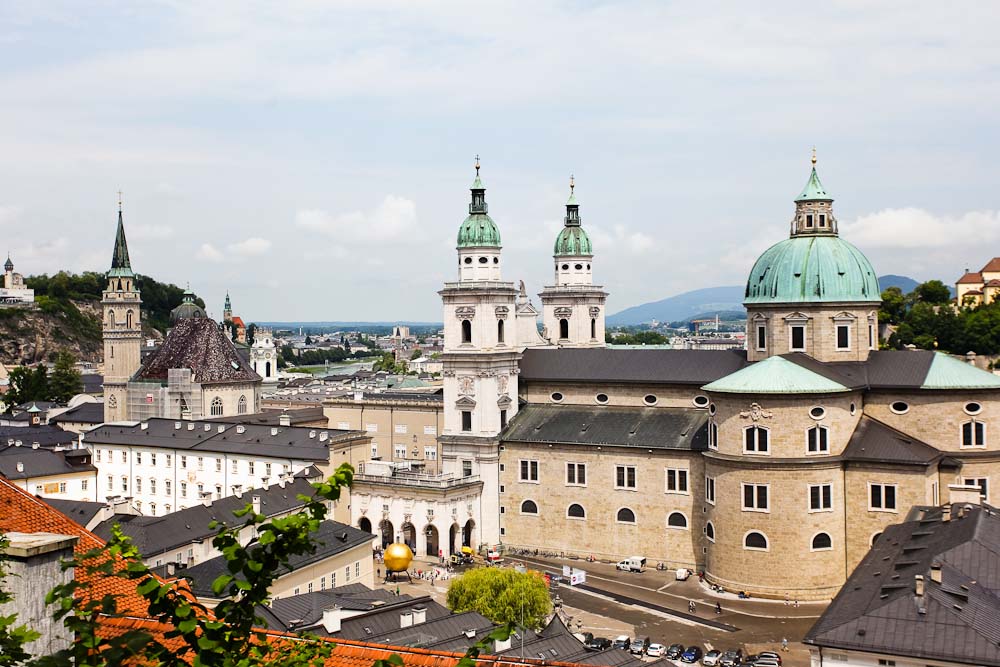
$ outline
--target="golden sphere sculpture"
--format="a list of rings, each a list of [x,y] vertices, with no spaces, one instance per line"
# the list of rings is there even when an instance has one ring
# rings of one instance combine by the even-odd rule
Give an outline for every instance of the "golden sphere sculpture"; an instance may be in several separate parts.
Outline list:
[[[383,560],[387,573],[392,572],[403,572],[407,570],[414,556],[408,545],[400,543],[394,543],[385,548],[383,555]]]

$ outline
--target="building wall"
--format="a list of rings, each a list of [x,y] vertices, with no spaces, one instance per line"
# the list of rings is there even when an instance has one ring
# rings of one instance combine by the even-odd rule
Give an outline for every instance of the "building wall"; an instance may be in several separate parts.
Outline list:
[[[567,288],[553,287],[545,289],[540,296],[542,303],[543,335],[553,344],[571,347],[603,347],[605,343],[605,308],[606,294],[600,287],[594,286],[588,287],[580,286],[571,291]],[[560,319],[568,319],[569,336],[564,339],[560,337]],[[591,320],[594,320],[594,335],[592,335]]]
[[[125,385],[140,366],[141,326],[141,305],[140,294],[132,278],[111,278],[107,289],[103,294],[103,327],[105,422],[111,422],[129,419]]]
[[[25,479],[11,480],[18,487],[38,496],[69,500],[98,501],[98,475],[96,471],[79,471],[43,476],[33,477]]]
[[[355,401],[348,399],[324,402],[324,412],[330,428],[364,431],[371,439],[371,447],[365,458],[378,458],[385,461],[416,461],[424,464],[424,471],[431,474],[440,472],[440,449],[437,438],[442,429],[443,421],[443,412],[441,403],[418,404],[387,400],[369,400]],[[398,456],[400,447],[405,447],[405,456]]]
[[[948,391],[919,390],[915,391],[873,391],[868,394],[865,409],[865,413],[905,433],[910,434],[939,449],[951,452],[1000,452],[1000,397],[997,392],[973,391]],[[962,424],[973,420],[985,423],[986,447],[962,448]],[[906,402],[908,409],[904,414],[896,414],[891,406],[898,401]],[[965,409],[967,404],[975,402],[981,406],[980,412],[971,416]]]
[[[707,403],[699,404],[694,401],[697,396],[708,397],[707,392],[702,392],[698,386],[679,386],[631,384],[555,382],[533,381],[522,385],[522,395],[528,402],[542,404],[553,403],[552,394],[557,392],[563,395],[560,404],[593,406],[601,404],[596,400],[596,395],[602,393],[608,396],[607,405],[613,406],[654,407],[677,407],[681,408],[706,407]],[[653,403],[646,403],[647,395],[656,398]]]
[[[867,360],[870,350],[877,348],[877,303],[869,304],[827,304],[747,305],[747,351],[749,361],[757,361],[773,356],[792,352],[790,325],[805,323],[805,353],[821,361],[831,362],[848,361],[862,361]],[[838,324],[849,324],[850,348],[842,350],[836,348]],[[767,346],[763,349],[757,349],[757,324],[766,326]],[[869,339],[869,324],[875,327],[873,338]]]

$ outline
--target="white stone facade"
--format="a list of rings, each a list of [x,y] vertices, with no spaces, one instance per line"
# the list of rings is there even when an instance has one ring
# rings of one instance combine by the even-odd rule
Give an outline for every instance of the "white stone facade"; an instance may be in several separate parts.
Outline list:
[[[278,380],[277,369],[277,353],[271,329],[258,329],[255,333],[254,342],[250,350],[250,364],[254,371],[261,377],[264,384],[276,384]]]

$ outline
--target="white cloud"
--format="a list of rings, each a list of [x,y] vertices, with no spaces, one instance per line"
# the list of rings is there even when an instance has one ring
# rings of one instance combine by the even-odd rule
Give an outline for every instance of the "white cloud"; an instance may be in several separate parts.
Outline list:
[[[258,256],[266,253],[271,249],[272,241],[257,237],[252,237],[228,246],[228,251],[233,254],[244,257]]]
[[[196,258],[202,260],[212,262],[221,262],[225,260],[224,254],[217,249],[211,244],[204,242],[199,248],[196,254]]]
[[[342,214],[335,214],[319,209],[308,209],[296,211],[295,224],[304,229],[324,234],[344,242],[367,243],[393,243],[408,244],[414,242],[417,225],[416,205],[413,200],[390,194],[375,208],[369,212],[355,211]]]
[[[956,216],[948,215],[937,215],[920,208],[909,208],[887,209],[861,216],[853,221],[841,224],[840,232],[854,244],[864,248],[905,248],[912,249],[958,247],[967,248],[973,238],[977,245],[1000,242],[1000,212],[987,210],[967,212]]]
[[[164,225],[129,225],[127,232],[128,238],[136,241],[155,240],[165,240],[173,237],[174,233],[174,229]]]

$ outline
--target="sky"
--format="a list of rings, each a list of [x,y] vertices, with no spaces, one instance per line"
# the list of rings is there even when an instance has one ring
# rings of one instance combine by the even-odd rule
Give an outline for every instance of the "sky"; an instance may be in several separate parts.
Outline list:
[[[574,174],[583,223],[594,243],[594,279],[609,290],[608,312],[697,288],[742,283],[760,252],[784,238],[815,146],[821,180],[834,198],[842,236],[862,249],[879,272],[953,281],[1000,253],[1000,109],[1000,3],[944,2],[415,2],[252,2],[7,2],[0,7],[0,232],[20,273],[108,270],[121,191],[133,269],[158,279],[192,287],[218,318],[227,289],[245,321],[441,320],[440,284],[457,278],[455,235],[467,212],[474,157],[480,155],[490,213],[502,232],[504,279],[525,281],[532,295],[552,280],[552,244],[562,224],[570,174]]]

